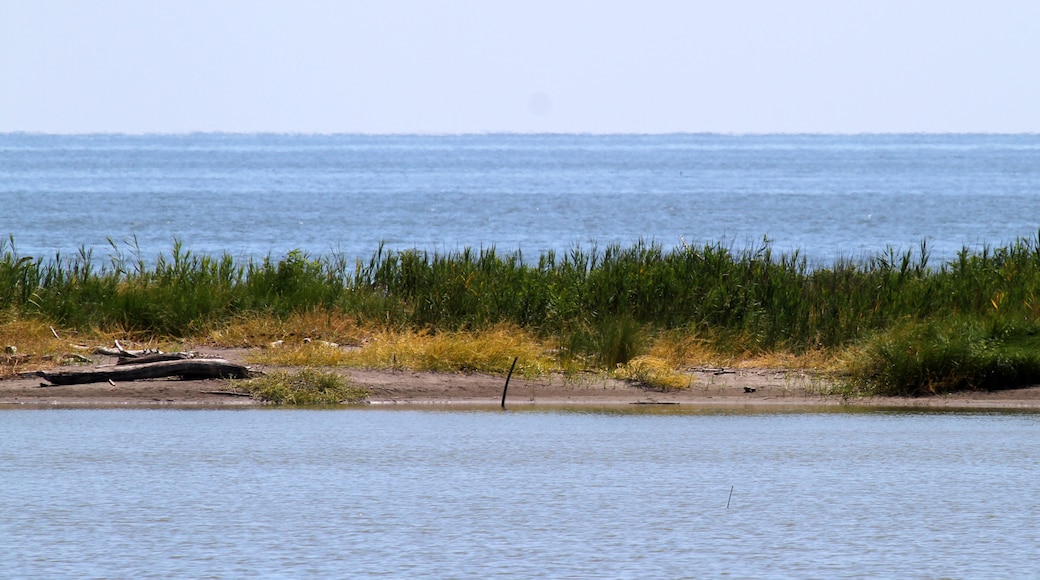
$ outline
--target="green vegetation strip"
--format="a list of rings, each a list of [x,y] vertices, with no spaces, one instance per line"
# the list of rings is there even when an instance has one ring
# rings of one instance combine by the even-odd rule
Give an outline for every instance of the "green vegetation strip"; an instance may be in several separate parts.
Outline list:
[[[614,369],[644,354],[651,339],[670,333],[695,338],[715,351],[738,354],[799,353],[822,350],[846,356],[852,388],[863,392],[922,394],[963,389],[1001,389],[1040,382],[1040,364],[1033,339],[1040,328],[1040,237],[974,251],[965,249],[947,263],[931,266],[925,244],[915,251],[887,250],[872,257],[811,266],[798,253],[775,255],[767,242],[738,251],[718,243],[665,251],[654,243],[545,254],[528,261],[519,251],[502,255],[492,248],[435,254],[419,251],[377,251],[369,261],[351,261],[339,256],[312,257],[295,250],[283,258],[237,263],[229,256],[194,255],[179,243],[153,263],[145,263],[136,251],[127,257],[114,242],[108,260],[97,261],[89,250],[49,259],[19,256],[12,240],[0,242],[0,322],[30,318],[68,329],[100,329],[163,337],[204,336],[238,318],[253,316],[285,319],[298,313],[319,311],[353,319],[359,327],[428,332],[479,331],[506,324],[558,345],[557,356]]]

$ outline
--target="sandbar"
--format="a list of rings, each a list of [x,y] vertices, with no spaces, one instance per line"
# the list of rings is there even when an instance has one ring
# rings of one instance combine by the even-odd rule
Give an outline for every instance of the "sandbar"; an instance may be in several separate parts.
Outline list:
[[[827,393],[831,385],[827,377],[810,371],[755,368],[692,368],[693,384],[686,390],[660,392],[595,373],[577,377],[548,376],[535,379],[512,377],[506,399],[507,408],[681,407],[685,409],[713,409],[755,412],[848,409],[1009,410],[1040,411],[1040,386],[992,392],[968,392],[926,397],[845,397]],[[123,382],[62,386],[43,386],[47,381],[26,372],[0,379],[0,409],[23,408],[256,408],[266,404],[246,396],[236,396],[229,382],[221,380],[153,379]],[[485,374],[420,372],[379,369],[330,368],[369,390],[368,408],[500,408],[505,377]],[[251,352],[245,349],[201,349],[201,354],[246,364]],[[114,358],[95,354],[91,359],[96,365],[113,364]],[[276,370],[272,367],[252,365],[257,371]]]

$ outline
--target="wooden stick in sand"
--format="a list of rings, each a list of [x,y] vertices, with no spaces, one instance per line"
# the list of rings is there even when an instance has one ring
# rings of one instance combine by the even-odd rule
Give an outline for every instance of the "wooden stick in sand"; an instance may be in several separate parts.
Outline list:
[[[514,357],[514,361],[513,361],[507,377],[503,391],[501,403],[501,408],[504,410],[506,407],[506,397],[508,389],[509,382],[515,368],[518,358],[519,357]]]

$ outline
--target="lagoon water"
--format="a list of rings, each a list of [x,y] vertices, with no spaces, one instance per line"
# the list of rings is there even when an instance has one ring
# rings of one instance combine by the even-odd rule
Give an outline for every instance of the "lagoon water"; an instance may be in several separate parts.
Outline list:
[[[1035,575],[1040,542],[1039,414],[859,413],[736,414],[579,412],[401,411],[367,409],[343,411],[269,411],[78,410],[0,411],[0,546],[0,576],[13,578],[276,577],[611,577],[615,578],[792,577],[1029,577]]]
[[[125,252],[136,243],[147,259],[170,250],[176,238],[195,252],[261,258],[300,249],[314,255],[336,254],[368,260],[379,247],[449,251],[471,246],[523,251],[531,259],[546,251],[653,240],[667,247],[688,243],[722,242],[743,249],[768,237],[779,251],[799,250],[816,263],[875,254],[889,246],[908,250],[927,240],[934,260],[947,260],[963,247],[1006,243],[1020,237],[1035,237],[1040,226],[1040,135],[605,135],[364,136],[360,135],[56,135],[0,134],[0,236],[12,236],[20,254],[41,257],[75,254],[81,247],[94,249],[100,259],[110,254],[109,237]]]

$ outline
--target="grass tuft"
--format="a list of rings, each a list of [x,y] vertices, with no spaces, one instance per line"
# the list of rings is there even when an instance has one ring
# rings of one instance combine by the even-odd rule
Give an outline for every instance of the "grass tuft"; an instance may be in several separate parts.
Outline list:
[[[294,373],[278,371],[269,373],[260,377],[233,382],[234,386],[243,390],[259,400],[278,405],[323,405],[360,404],[365,403],[369,394],[366,389],[351,385],[346,378],[333,372],[324,372],[311,369],[305,369]]]

